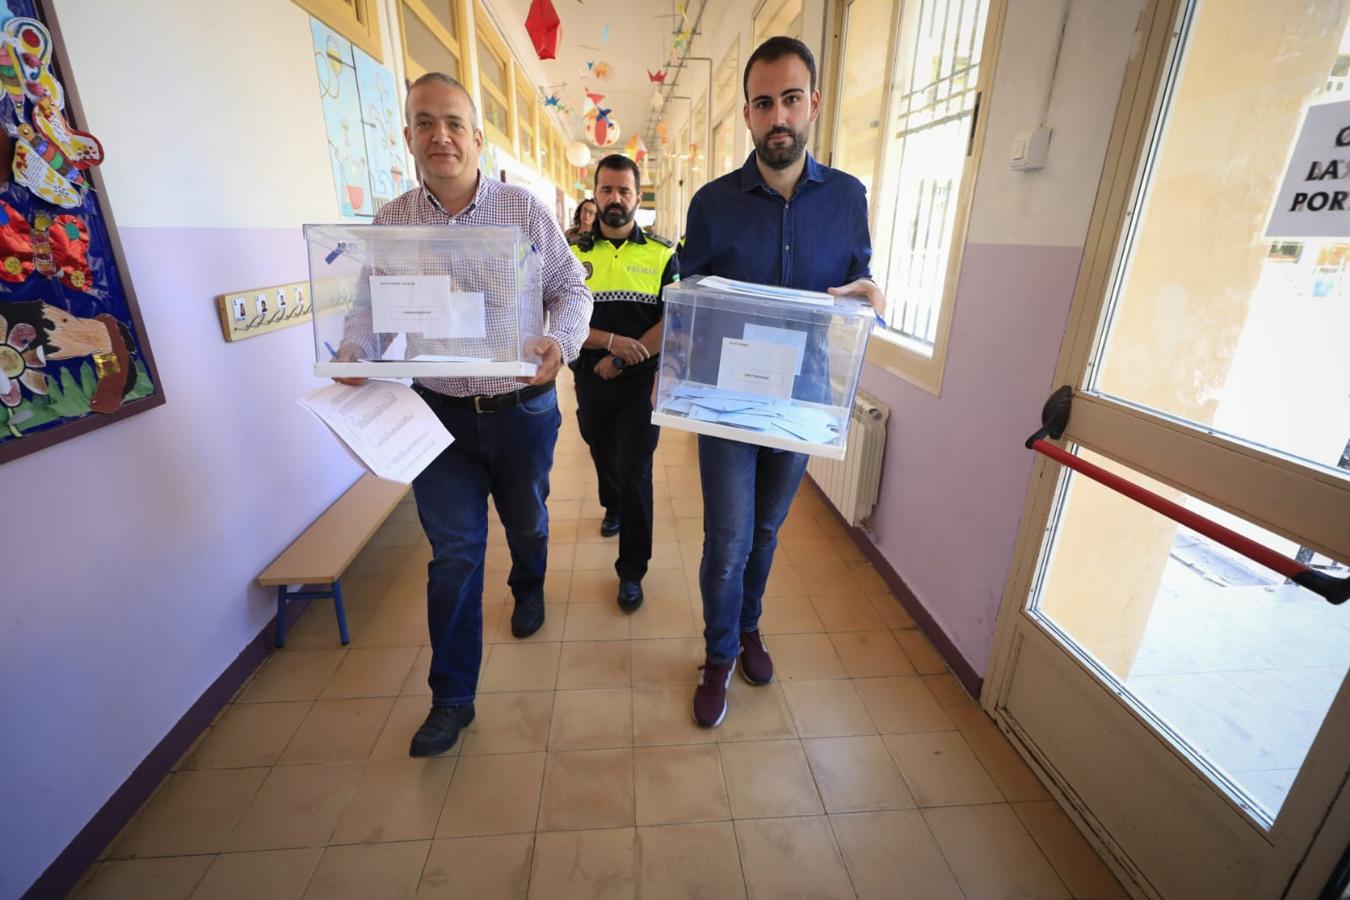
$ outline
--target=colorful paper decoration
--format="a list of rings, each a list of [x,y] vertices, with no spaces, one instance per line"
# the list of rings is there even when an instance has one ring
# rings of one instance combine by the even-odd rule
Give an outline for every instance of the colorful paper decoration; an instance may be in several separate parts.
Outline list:
[[[93,134],[69,128],[64,115],[65,103],[63,89],[51,71],[52,38],[44,25],[36,19],[18,16],[7,20],[0,35],[0,86],[16,112],[15,124],[6,123],[6,130],[14,140],[13,172],[16,180],[44,200],[65,208],[80,206],[88,187],[83,171],[104,161],[104,150]]]
[[[610,26],[608,23],[603,26],[601,33],[600,42],[602,46],[607,43],[610,35]]]
[[[609,115],[611,110],[607,109],[597,110],[597,116],[591,130],[595,145],[603,147],[615,143],[619,140],[620,132],[620,125]]]
[[[0,172],[0,181],[6,181],[0,206],[0,464],[164,403],[112,221],[102,206],[107,197],[96,166],[105,156],[98,139],[77,129],[81,118],[68,49],[61,43],[52,4],[28,0],[6,0],[0,9],[0,142],[13,156],[0,164],[14,173]]]
[[[624,153],[636,162],[640,164],[646,159],[648,152],[645,143],[640,136],[635,134],[631,136],[625,146]]]
[[[601,61],[596,63],[593,70],[593,74],[596,79],[603,81],[609,79],[612,73],[612,69],[609,63],[605,61]]]
[[[650,82],[658,84],[664,84],[667,73],[664,68],[654,74],[651,70],[646,70]]]
[[[557,48],[561,38],[561,22],[551,0],[532,0],[525,22],[525,27],[539,59],[544,60],[555,59]]]

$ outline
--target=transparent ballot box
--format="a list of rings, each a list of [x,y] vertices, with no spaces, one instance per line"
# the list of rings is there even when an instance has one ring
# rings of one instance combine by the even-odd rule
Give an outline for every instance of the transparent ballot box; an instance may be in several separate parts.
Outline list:
[[[535,375],[538,360],[527,353],[528,343],[545,332],[538,259],[527,237],[514,227],[343,225],[304,225],[309,254],[316,375],[324,377],[513,377]]]
[[[666,287],[661,362],[653,424],[834,459],[843,459],[853,402],[875,313],[864,300],[738,282],[704,276]]]

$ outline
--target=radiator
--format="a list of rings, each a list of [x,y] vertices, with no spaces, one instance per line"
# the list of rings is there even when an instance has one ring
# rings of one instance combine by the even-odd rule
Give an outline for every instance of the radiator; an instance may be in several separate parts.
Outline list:
[[[814,456],[809,459],[807,472],[847,522],[852,526],[858,526],[871,514],[877,501],[885,447],[889,409],[866,393],[859,390],[852,411],[852,418],[844,459],[836,461]]]

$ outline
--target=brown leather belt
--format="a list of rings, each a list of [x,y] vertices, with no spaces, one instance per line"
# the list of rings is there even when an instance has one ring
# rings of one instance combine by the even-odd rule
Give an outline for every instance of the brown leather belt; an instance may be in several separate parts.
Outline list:
[[[440,403],[453,408],[470,409],[479,414],[507,411],[527,400],[555,389],[555,382],[549,382],[544,384],[527,387],[519,390],[493,396],[477,395],[461,397],[442,394],[415,384],[414,389],[427,400]]]

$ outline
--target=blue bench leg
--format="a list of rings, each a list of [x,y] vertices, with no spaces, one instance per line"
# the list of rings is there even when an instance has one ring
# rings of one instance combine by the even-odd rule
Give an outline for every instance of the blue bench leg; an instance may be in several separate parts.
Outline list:
[[[349,644],[349,637],[342,592],[339,580],[335,580],[332,585],[332,596],[339,629],[341,644],[345,646]]]
[[[277,588],[277,603],[276,632],[275,647],[282,648],[285,644],[285,621],[286,611],[287,589],[285,585],[279,585]]]

